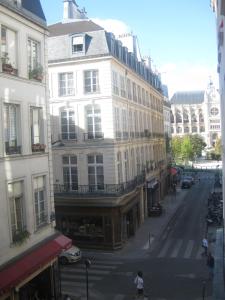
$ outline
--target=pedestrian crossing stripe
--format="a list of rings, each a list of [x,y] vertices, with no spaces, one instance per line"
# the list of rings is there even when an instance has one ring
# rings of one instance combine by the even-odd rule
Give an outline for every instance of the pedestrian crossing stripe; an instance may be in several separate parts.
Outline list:
[[[175,239],[167,239],[166,243],[163,246],[159,251],[157,251],[156,257],[159,258],[165,258],[163,257],[173,258],[194,259],[199,260],[204,258],[202,255],[203,250],[202,249],[201,242],[197,243],[193,240]],[[154,256],[154,253],[151,254]]]

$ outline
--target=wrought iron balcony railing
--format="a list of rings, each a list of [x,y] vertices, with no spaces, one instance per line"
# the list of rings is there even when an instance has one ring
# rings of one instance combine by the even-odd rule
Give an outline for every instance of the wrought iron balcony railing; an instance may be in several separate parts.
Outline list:
[[[94,196],[98,195],[107,196],[114,196],[123,195],[128,193],[135,189],[137,186],[143,184],[145,181],[145,174],[143,174],[136,177],[132,180],[124,183],[116,184],[110,184],[88,185],[79,185],[75,187],[75,188],[67,184],[66,185],[56,184],[54,186],[54,192],[56,195],[59,194],[70,194],[78,196]]]

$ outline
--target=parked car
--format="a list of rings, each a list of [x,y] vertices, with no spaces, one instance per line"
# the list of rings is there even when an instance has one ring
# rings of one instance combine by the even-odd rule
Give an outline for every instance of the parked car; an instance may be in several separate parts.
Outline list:
[[[191,184],[192,185],[190,181],[191,180],[183,179],[181,183],[181,187],[182,189],[186,189],[187,187],[187,189],[191,188]]]
[[[73,246],[67,250],[62,251],[62,252],[59,256],[59,262],[62,264],[66,264],[76,262],[80,260],[81,260],[82,256],[81,250],[77,247],[75,246]]]
[[[183,178],[190,181],[192,185],[196,183],[195,182],[194,177],[190,176],[186,176]]]

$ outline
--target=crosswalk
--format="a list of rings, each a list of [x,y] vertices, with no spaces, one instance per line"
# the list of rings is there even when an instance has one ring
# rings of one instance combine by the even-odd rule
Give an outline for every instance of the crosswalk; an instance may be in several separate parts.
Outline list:
[[[203,250],[200,242],[193,240],[182,239],[178,239],[168,238],[170,239],[166,239],[165,243],[158,249],[155,252],[155,256],[158,258],[173,258],[194,259],[199,260],[204,258],[202,255]]]
[[[60,274],[61,280],[61,291],[63,295],[67,294],[76,299],[86,299],[86,268],[83,260],[81,262],[74,264],[63,266],[61,266]],[[123,264],[123,261],[113,260],[106,260],[96,259],[92,261],[91,267],[88,270],[88,279],[89,293],[92,294],[92,289],[97,282],[101,280],[106,276],[113,272],[117,273],[117,268]],[[114,300],[121,300],[125,299],[125,295],[118,294]],[[129,275],[124,273],[124,276]]]

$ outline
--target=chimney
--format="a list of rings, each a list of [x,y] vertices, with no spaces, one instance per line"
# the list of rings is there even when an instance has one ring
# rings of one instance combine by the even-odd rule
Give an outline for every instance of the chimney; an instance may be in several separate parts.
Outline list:
[[[64,6],[63,17],[63,21],[64,23],[68,22],[72,22],[77,21],[83,19],[87,19],[85,10],[79,10],[78,5],[77,5],[75,0],[63,0]]]

